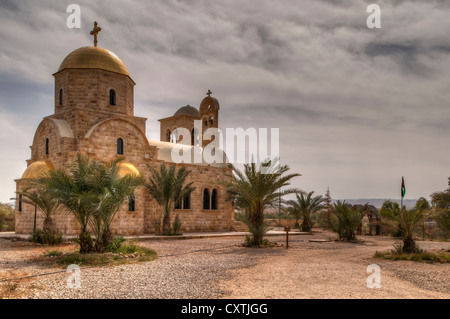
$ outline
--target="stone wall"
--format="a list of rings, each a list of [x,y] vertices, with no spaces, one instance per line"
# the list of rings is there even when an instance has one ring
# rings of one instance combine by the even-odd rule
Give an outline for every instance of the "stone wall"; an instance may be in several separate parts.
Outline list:
[[[80,153],[105,162],[120,158],[134,165],[146,179],[150,176],[149,166],[159,170],[160,164],[173,165],[158,159],[158,148],[150,145],[146,137],[146,119],[134,116],[134,82],[128,76],[98,69],[67,69],[55,74],[55,113],[42,121],[37,130],[31,148],[31,158],[26,162],[30,165],[37,161],[50,161],[56,169],[66,169]],[[231,202],[226,201],[226,189],[219,183],[230,170],[225,167],[215,167],[207,165],[180,164],[176,167],[186,166],[192,172],[189,177],[189,181],[193,181],[196,188],[191,195],[191,210],[177,210],[172,213],[172,221],[178,213],[182,223],[181,232],[230,230],[233,219],[233,208]],[[128,212],[128,203],[124,203],[123,209],[116,216],[111,227],[112,233],[124,235],[138,235],[155,232],[154,221],[160,217],[162,210],[144,187],[136,190],[136,208],[134,212]],[[61,209],[53,216],[56,227],[66,235],[78,234],[80,227],[72,214]],[[16,233],[32,233],[34,220],[34,206],[24,204],[21,212],[16,211]],[[185,127],[192,132],[195,116],[184,115],[168,118],[161,126],[161,136],[164,137],[166,128]],[[213,128],[218,126],[218,101],[209,97],[204,99],[201,105],[201,114],[206,118],[215,117]],[[218,190],[218,206],[216,210],[203,210],[203,192],[205,188]],[[124,156],[117,154],[117,138],[122,138],[124,142]],[[116,105],[109,105],[109,89],[116,90]],[[37,211],[37,227],[42,229],[43,223],[42,213]],[[23,190],[26,180],[17,179],[17,190]],[[49,155],[45,151],[45,140],[49,138]],[[59,102],[59,89],[63,90],[62,106]]]

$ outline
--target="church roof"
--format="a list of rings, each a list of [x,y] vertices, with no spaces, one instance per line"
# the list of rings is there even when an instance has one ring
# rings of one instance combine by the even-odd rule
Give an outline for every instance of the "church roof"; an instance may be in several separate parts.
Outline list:
[[[33,179],[43,177],[44,174],[49,172],[50,171],[54,171],[54,167],[52,163],[49,161],[37,161],[28,166],[22,176],[22,179]]]
[[[121,162],[119,165],[119,171],[118,173],[119,177],[122,177],[126,175],[138,176],[142,176],[141,175],[139,171],[133,164],[126,162]]]
[[[125,65],[119,57],[114,53],[106,49],[97,47],[88,46],[80,48],[72,52],[64,59],[59,68],[58,72],[62,71],[66,69],[100,69],[130,76],[128,71]]]
[[[189,105],[182,107],[178,110],[175,112],[174,116],[183,115],[191,115],[195,116],[200,117],[200,113],[199,110],[194,107],[193,107]]]

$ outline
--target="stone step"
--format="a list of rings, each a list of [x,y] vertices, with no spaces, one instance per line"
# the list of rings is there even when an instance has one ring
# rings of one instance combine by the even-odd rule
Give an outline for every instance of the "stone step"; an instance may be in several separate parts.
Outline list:
[[[249,232],[249,228],[248,227],[245,223],[237,221],[234,221],[232,225],[232,230],[238,232]]]

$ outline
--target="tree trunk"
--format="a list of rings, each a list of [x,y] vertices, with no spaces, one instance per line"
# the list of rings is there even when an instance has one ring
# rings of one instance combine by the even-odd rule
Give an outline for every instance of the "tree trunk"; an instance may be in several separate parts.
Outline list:
[[[403,241],[403,248],[404,252],[409,253],[414,253],[416,250],[416,245],[414,239],[411,237],[413,236],[407,236]]]
[[[113,237],[109,229],[109,228],[105,230],[102,236],[102,243],[103,249],[107,248],[109,244],[113,242]]]
[[[79,241],[80,249],[80,253],[88,253],[92,251],[93,249],[92,241],[90,233],[86,232],[87,231],[82,231],[79,235]]]
[[[44,232],[53,231],[54,225],[53,226],[53,221],[51,217],[47,217],[47,219],[46,217],[44,221],[43,230]]]
[[[167,235],[166,236],[171,234],[170,216],[170,213],[165,212],[167,213],[164,214],[163,223],[163,235]]]
[[[301,224],[302,228],[302,231],[305,232],[310,232],[310,227],[309,223],[307,219],[303,219],[302,226]]]

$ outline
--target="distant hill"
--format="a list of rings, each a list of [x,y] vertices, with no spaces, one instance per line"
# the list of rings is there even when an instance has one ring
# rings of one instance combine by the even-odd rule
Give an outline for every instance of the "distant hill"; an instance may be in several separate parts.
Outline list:
[[[362,198],[364,199],[341,199],[341,201],[345,200],[348,203],[354,205],[359,205],[357,204],[363,205],[367,203],[376,207],[377,208],[381,208],[383,203],[388,199],[366,199]],[[413,208],[415,205],[417,201],[416,199],[405,199],[404,198],[403,203],[407,208]],[[396,202],[400,205],[400,200],[398,199],[390,199],[391,201]],[[337,202],[337,200],[333,200],[333,203]]]

